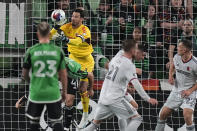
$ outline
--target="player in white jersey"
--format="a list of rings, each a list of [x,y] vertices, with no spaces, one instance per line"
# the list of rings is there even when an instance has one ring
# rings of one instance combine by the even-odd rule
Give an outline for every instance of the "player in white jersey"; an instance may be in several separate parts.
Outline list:
[[[127,40],[123,42],[123,48],[124,52],[123,55],[119,55],[114,57],[109,64],[109,70],[108,74],[107,74],[102,87],[99,99],[98,104],[93,122],[86,128],[85,127],[84,131],[94,131],[99,125],[101,121],[105,119],[114,115],[115,115],[120,118],[125,119],[126,119],[128,123],[126,129],[125,127],[125,131],[130,131],[132,128],[132,131],[136,131],[139,126],[141,123],[142,119],[135,108],[125,99],[125,95],[127,90],[127,86],[130,81],[136,89],[140,96],[145,100],[154,105],[158,103],[156,99],[150,98],[146,93],[137,78],[135,65],[131,62],[131,58],[135,57],[136,51],[137,46],[135,41],[133,40]]]
[[[175,85],[166,102],[162,108],[160,112],[159,117],[156,128],[156,131],[164,131],[165,123],[165,122],[167,118],[171,114],[173,110],[180,107],[183,108],[183,114],[186,125],[186,130],[189,131],[195,131],[195,126],[193,122],[193,118],[192,117],[196,102],[197,82],[196,84],[197,76],[197,58],[193,56],[191,51],[192,49],[192,45],[191,41],[185,40],[183,40],[179,42],[179,44],[177,48],[179,53],[175,55],[173,61],[170,66],[169,77],[169,83]],[[174,80],[173,74],[174,76],[175,70],[176,72],[176,79]]]

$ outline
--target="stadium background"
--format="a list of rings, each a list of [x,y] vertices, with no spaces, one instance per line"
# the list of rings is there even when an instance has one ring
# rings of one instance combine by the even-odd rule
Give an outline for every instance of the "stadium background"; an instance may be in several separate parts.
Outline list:
[[[35,33],[37,24],[41,21],[48,21],[53,26],[52,22],[50,20],[50,15],[53,9],[59,8],[55,0],[0,0],[0,31],[1,29],[0,38],[0,131],[24,131],[28,130],[28,120],[24,117],[25,107],[22,107],[19,111],[15,107],[15,102],[28,91],[28,86],[20,79],[22,66],[23,57],[25,50],[35,44],[37,40]],[[89,27],[92,33],[92,43],[95,49],[94,54],[96,64],[94,73],[95,75],[95,96],[91,99],[97,102],[103,78],[106,71],[103,68],[103,64],[102,62],[113,57],[121,47],[122,37],[126,38],[130,38],[131,33],[136,23],[142,27],[145,17],[143,13],[148,4],[151,4],[151,0],[133,0],[132,4],[138,16],[133,18],[129,17],[127,18],[131,20],[125,23],[126,29],[124,33],[120,28],[121,26],[117,23],[117,19],[113,20],[112,24],[108,27],[103,24],[106,22],[107,13],[104,13],[104,16],[99,16],[97,10],[99,6],[99,0],[70,0],[69,8],[70,12],[74,8],[83,6],[86,11],[86,19],[84,23]],[[155,56],[157,63],[154,63],[154,74],[153,79],[141,77],[143,86],[149,95],[159,100],[159,105],[156,107],[150,105],[142,100],[136,92],[133,96],[139,105],[139,113],[142,114],[144,121],[138,130],[154,130],[158,114],[161,107],[169,94],[171,87],[167,82],[168,71],[165,67],[167,49],[162,46],[156,51],[162,54]],[[184,125],[182,113],[182,108],[173,113],[173,117],[168,118],[168,125],[176,130]],[[100,130],[113,131],[118,131],[117,118],[114,117],[100,125]],[[151,57],[149,53],[142,62],[136,64],[145,70],[144,74],[150,71],[149,67],[151,66],[150,57]],[[146,41],[151,39],[146,38],[141,41],[149,43],[153,42],[153,45],[147,45],[148,54],[150,47],[155,47],[154,44],[159,39],[155,38],[148,42]],[[120,0],[112,0],[107,3],[111,8],[115,8],[115,6]],[[76,119],[79,120],[81,116],[79,110],[76,110]],[[159,5],[163,8],[158,10],[160,13],[166,8],[164,3]],[[194,119],[197,124],[197,112],[195,110]],[[77,94],[76,105],[80,102],[80,98]],[[195,9],[196,1],[193,0],[194,11]],[[142,36],[145,37],[148,35],[143,32]],[[160,34],[154,34],[154,36],[158,36]],[[193,17],[195,25],[195,17]],[[161,1],[165,3],[165,0]],[[167,130],[171,130],[169,127]]]

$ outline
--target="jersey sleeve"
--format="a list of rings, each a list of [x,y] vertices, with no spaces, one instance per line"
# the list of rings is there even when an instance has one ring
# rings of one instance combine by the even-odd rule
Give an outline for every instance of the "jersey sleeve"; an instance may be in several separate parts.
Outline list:
[[[137,75],[135,65],[130,64],[125,68],[125,72],[127,80],[131,81],[130,82],[135,79],[137,79]],[[126,63],[125,65],[127,65]]]
[[[177,57],[178,59],[178,54],[177,54],[173,57],[173,61],[174,65],[176,65]]]
[[[30,48],[29,48],[25,54],[24,63],[23,64],[23,68],[28,69],[32,68],[31,67],[31,61]]]
[[[148,101],[150,98],[148,94],[146,93],[138,79],[133,79],[131,82],[138,93],[145,101]]]
[[[50,32],[50,37],[49,35],[50,40],[52,40],[54,35],[57,33],[57,30],[53,28]]]
[[[70,39],[69,44],[74,45],[78,45],[83,43],[90,44],[91,38],[90,29],[89,31],[88,27],[85,26],[81,28],[81,30],[80,34],[77,34],[77,37],[74,39]]]
[[[142,86],[137,77],[136,69],[135,65],[131,64],[127,64],[128,66],[129,67],[124,69],[127,69],[125,73],[127,77],[127,79],[131,82],[138,93],[144,100],[148,101],[150,98],[146,92],[144,90]]]

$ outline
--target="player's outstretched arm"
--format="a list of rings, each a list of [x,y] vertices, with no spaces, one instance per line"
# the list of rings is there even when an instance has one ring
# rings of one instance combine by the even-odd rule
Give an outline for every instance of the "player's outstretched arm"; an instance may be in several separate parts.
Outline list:
[[[169,72],[169,77],[168,82],[173,85],[174,83],[174,76],[173,78],[175,71],[174,63],[172,62],[171,61]]]
[[[27,69],[23,68],[22,71],[22,77],[25,81],[30,82],[29,71],[29,69]]]
[[[131,82],[136,90],[143,99],[153,105],[157,105],[158,103],[158,101],[156,99],[150,98],[148,94],[147,94],[138,80],[139,79],[133,79]]]

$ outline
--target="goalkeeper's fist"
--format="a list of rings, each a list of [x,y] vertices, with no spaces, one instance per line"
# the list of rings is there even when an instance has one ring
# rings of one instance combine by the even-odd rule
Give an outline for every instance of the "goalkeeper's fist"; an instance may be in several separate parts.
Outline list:
[[[52,39],[56,41],[54,42],[65,42],[66,44],[69,43],[69,38],[65,36],[63,31],[58,31],[57,33],[52,36]]]

